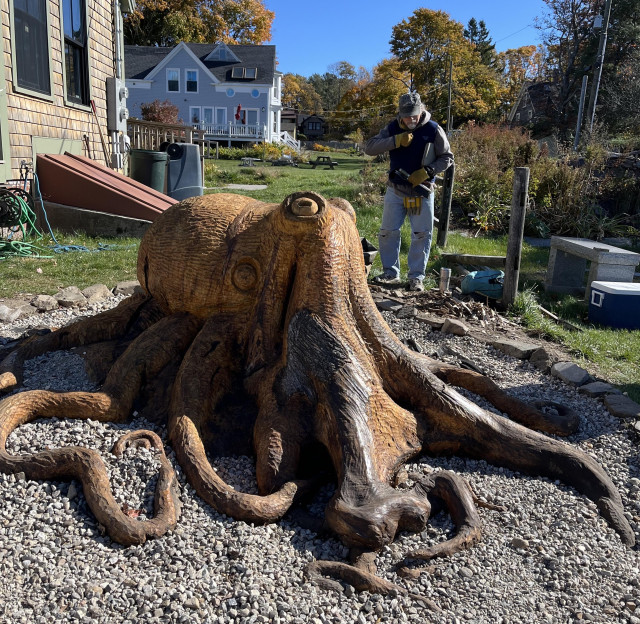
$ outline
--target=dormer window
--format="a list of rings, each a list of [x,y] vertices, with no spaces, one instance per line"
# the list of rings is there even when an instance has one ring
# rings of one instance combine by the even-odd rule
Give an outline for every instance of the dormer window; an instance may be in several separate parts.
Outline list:
[[[255,79],[257,76],[257,68],[253,68],[233,67],[231,71],[231,79]]]

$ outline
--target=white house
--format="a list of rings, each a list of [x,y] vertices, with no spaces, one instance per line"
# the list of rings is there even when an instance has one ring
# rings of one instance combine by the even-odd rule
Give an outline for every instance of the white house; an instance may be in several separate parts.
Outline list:
[[[162,102],[166,100],[177,106],[182,123],[204,130],[206,139],[231,142],[286,142],[294,148],[296,143],[288,133],[281,130],[280,112],[282,108],[281,99],[282,73],[276,70],[275,45],[241,45],[180,43],[173,47],[125,46],[125,73],[128,92],[127,103],[130,117],[141,117],[140,105],[158,100]]]

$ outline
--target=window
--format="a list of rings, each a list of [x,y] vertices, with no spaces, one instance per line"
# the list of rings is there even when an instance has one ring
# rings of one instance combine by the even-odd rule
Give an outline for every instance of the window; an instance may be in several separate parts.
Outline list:
[[[166,73],[167,79],[167,92],[179,92],[179,69],[167,69]]]
[[[321,130],[321,123],[317,121],[312,121],[314,122],[308,122],[308,130],[312,130],[317,131]]]
[[[255,79],[257,76],[257,68],[253,68],[233,67],[231,71],[231,79]]]
[[[248,109],[246,118],[247,124],[253,125],[257,125],[258,121],[258,113],[257,109]]]
[[[66,93],[67,100],[75,104],[89,105],[88,68],[88,54],[85,21],[85,7],[84,0],[62,0],[64,40],[64,50]]]
[[[15,69],[16,73],[15,82],[18,87],[51,96],[49,54],[48,17],[48,4],[46,0],[14,0],[14,25]]]
[[[215,120],[217,124],[226,124],[227,120],[227,109],[225,108],[216,108],[215,111]]]
[[[258,89],[253,89],[251,92],[251,96],[254,98],[258,98],[260,95],[260,93]]]
[[[210,125],[213,124],[213,117],[214,109],[211,107],[203,107],[203,121],[206,125]]]
[[[198,93],[198,70],[186,70],[186,92]]]
[[[190,107],[190,123],[194,125],[199,124],[201,120],[201,116],[200,107]]]
[[[229,97],[233,97],[235,94],[235,93],[234,89],[230,88],[229,87],[226,91],[226,95]]]

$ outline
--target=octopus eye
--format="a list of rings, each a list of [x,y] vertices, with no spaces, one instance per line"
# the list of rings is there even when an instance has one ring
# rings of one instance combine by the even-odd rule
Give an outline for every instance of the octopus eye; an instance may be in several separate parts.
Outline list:
[[[232,283],[237,289],[244,292],[252,290],[257,286],[259,275],[259,269],[256,262],[253,258],[242,258],[237,264],[232,273]]]
[[[291,206],[291,212],[298,216],[310,216],[315,215],[318,211],[318,205],[313,199],[309,198],[301,198],[294,201]]]
[[[297,220],[301,218],[319,217],[324,212],[326,201],[323,197],[316,193],[309,191],[304,191],[291,194],[283,201],[282,205],[286,216]]]

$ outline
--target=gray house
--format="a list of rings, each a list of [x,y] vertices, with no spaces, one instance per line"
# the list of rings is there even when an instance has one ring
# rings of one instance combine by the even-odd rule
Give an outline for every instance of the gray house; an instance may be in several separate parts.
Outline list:
[[[284,142],[299,150],[299,145],[288,133],[281,130],[281,92],[282,74],[276,70],[275,45],[240,45],[181,43],[173,47],[125,46],[125,71],[128,94],[127,102],[130,117],[141,117],[140,104],[168,100],[179,108],[179,116],[183,122],[204,131],[206,139],[231,142]]]

